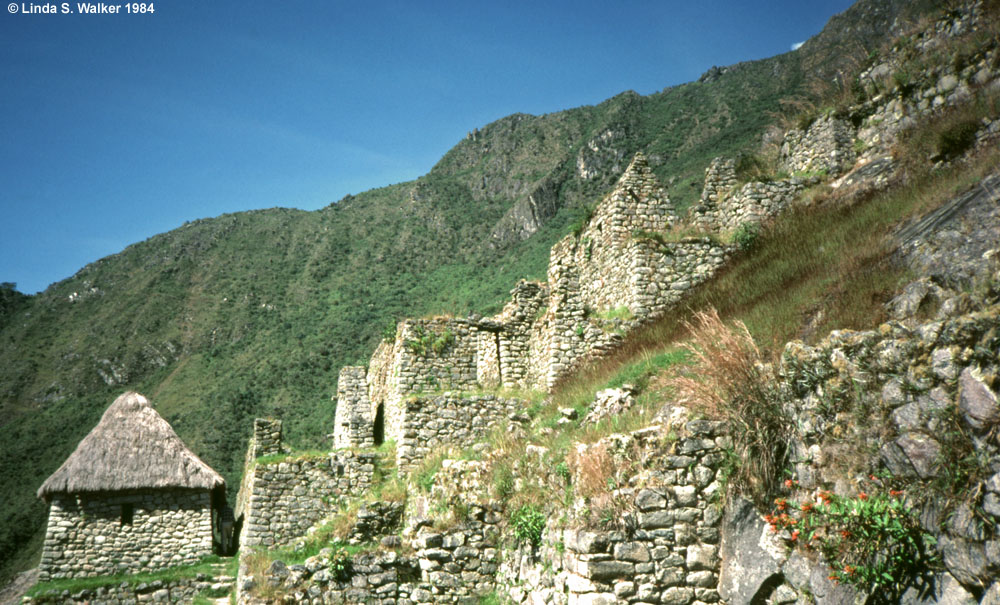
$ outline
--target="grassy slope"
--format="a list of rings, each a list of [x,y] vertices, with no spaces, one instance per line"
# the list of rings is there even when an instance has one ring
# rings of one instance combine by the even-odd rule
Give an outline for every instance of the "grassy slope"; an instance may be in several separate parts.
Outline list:
[[[734,67],[714,81],[688,84],[645,97],[626,92],[601,104],[542,116],[511,116],[483,128],[473,140],[462,141],[426,176],[416,181],[368,191],[316,212],[275,209],[240,213],[195,222],[134,245],[25,301],[5,290],[0,323],[0,499],[0,578],[36,557],[45,509],[32,493],[86,434],[112,399],[128,387],[147,393],[184,440],[235,485],[251,418],[268,413],[283,417],[290,442],[305,447],[321,444],[332,423],[335,374],[343,364],[364,362],[384,325],[401,317],[439,312],[496,311],[518,278],[543,276],[550,246],[617,178],[615,162],[600,164],[597,176],[584,181],[576,172],[577,157],[588,141],[607,131],[613,134],[602,153],[628,158],[641,148],[654,157],[654,169],[665,182],[675,179],[670,195],[683,206],[695,200],[708,159],[755,144],[785,96],[801,94],[804,83],[800,62],[820,58],[800,52]],[[555,191],[554,214],[533,237],[497,249],[491,236],[509,210],[542,184]],[[97,370],[110,374],[112,366],[122,375],[115,385],[107,386]],[[84,295],[77,303],[68,301],[74,291]],[[864,19],[865,2],[853,20]]]

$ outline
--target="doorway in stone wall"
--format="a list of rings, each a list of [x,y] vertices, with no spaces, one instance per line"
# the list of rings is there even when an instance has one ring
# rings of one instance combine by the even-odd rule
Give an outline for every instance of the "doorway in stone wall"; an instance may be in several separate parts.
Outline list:
[[[374,445],[379,446],[384,442],[385,436],[385,428],[384,405],[380,403],[377,407],[376,412],[373,429]]]

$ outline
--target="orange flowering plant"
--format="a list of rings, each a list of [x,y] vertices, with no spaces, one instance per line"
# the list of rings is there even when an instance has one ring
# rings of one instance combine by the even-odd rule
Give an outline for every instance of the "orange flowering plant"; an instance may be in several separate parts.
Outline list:
[[[774,512],[763,517],[774,532],[779,533],[788,546],[818,553],[831,568],[830,579],[854,586],[860,589],[885,594],[900,594],[916,580],[934,569],[938,561],[934,536],[922,529],[916,514],[907,504],[900,490],[882,490],[880,485],[874,485],[852,497],[842,497],[823,490],[816,492],[813,501],[798,502],[784,497],[774,500]],[[790,480],[785,483],[786,488],[797,487],[797,483]]]

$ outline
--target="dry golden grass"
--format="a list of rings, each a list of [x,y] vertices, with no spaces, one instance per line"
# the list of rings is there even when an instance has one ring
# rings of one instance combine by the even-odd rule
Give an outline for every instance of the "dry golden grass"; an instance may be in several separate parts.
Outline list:
[[[686,346],[696,360],[689,371],[675,377],[672,382],[681,402],[708,416],[725,420],[730,424],[736,455],[740,462],[730,479],[730,485],[759,503],[765,502],[778,486],[782,471],[787,461],[790,427],[783,413],[776,378],[744,324],[736,320],[729,326],[723,323],[715,309],[695,313],[690,323],[685,322],[691,337]]]

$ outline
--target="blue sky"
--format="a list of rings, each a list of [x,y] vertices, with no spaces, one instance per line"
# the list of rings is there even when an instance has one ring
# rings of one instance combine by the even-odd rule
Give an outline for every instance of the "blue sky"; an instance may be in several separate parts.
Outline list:
[[[20,291],[33,293],[71,275],[90,262],[190,220],[245,210],[278,206],[315,210],[350,194],[421,176],[470,130],[515,112],[538,114],[596,103],[630,88],[644,95],[695,79],[709,67],[780,54],[819,31],[830,16],[849,7],[850,0],[635,1],[513,2],[364,2],[340,0],[282,0],[273,2],[169,0],[155,3],[153,15],[24,14],[0,13],[0,281],[16,282]]]

